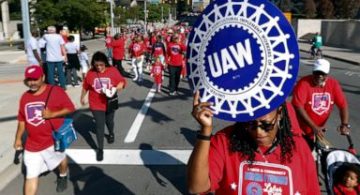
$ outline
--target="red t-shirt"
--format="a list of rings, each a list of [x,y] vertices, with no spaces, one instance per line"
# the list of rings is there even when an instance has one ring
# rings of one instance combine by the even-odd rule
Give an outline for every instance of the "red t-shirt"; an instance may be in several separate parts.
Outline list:
[[[325,125],[326,122],[330,115],[335,103],[340,109],[347,107],[347,103],[346,98],[337,80],[329,76],[324,87],[320,87],[314,86],[312,79],[312,74],[299,80],[297,84],[294,89],[293,94],[292,103],[295,108],[304,108],[306,112],[316,125],[321,126]],[[301,128],[306,135],[313,135],[313,130],[308,126],[301,120],[299,120]]]
[[[161,84],[162,82],[162,75],[164,67],[163,66],[160,62],[156,62],[152,65],[151,74],[153,74],[154,82],[157,84]]]
[[[143,43],[137,43],[135,42],[133,43],[129,46],[130,52],[133,58],[134,57],[138,57],[142,55],[143,55],[146,50],[146,45]]]
[[[120,38],[116,40],[114,39],[111,43],[110,45],[113,49],[113,58],[116,60],[122,60],[124,59],[125,51],[125,37],[120,37]]]
[[[231,195],[248,194],[277,194],[290,194],[313,195],[320,195],[320,191],[314,161],[308,146],[302,137],[298,136],[294,136],[295,147],[293,153],[292,161],[283,163],[280,160],[281,149],[278,145],[273,152],[264,156],[258,153],[255,154],[255,158],[252,165],[238,153],[230,151],[230,142],[229,137],[233,129],[233,125],[216,133],[211,139],[211,143],[209,155],[209,165],[211,186],[210,190],[215,192],[215,194]],[[264,151],[268,148],[259,148]]]
[[[23,94],[20,100],[18,115],[18,121],[25,122],[25,129],[27,130],[28,136],[25,145],[25,149],[32,152],[37,152],[45,149],[53,145],[52,128],[50,121],[55,129],[57,129],[64,123],[64,118],[57,118],[46,120],[42,118],[42,112],[51,87],[50,85],[46,85],[45,91],[41,94],[36,96],[28,91]],[[48,101],[47,108],[51,111],[58,111],[66,108],[72,111],[76,110],[75,109],[74,105],[68,96],[62,88],[55,86],[54,85]]]
[[[107,35],[105,39],[105,44],[106,48],[111,48],[111,43],[113,40],[112,36],[111,35]]]
[[[183,62],[183,58],[184,58],[183,54],[186,50],[186,46],[182,44],[178,43],[173,43],[173,42],[168,44],[167,52],[168,58],[168,64],[174,66],[182,66]]]
[[[96,70],[91,69],[87,74],[85,80],[84,78],[83,87],[84,89],[89,91],[89,105],[91,110],[107,111],[106,110],[106,104],[107,100],[105,95],[101,92],[101,88],[103,87],[109,89],[112,87],[116,87],[120,82],[123,82],[126,86],[126,81],[115,67],[107,67],[105,71],[106,72],[101,73],[96,71]]]
[[[358,194],[356,190],[354,189],[350,191],[350,190],[345,187],[345,186],[341,184],[337,184],[333,189],[334,195],[356,195]],[[358,186],[357,190],[360,191],[360,186]]]

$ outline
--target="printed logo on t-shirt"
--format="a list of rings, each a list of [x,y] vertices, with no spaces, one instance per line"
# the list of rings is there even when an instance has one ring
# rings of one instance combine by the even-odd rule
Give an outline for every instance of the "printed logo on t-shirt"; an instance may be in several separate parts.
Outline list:
[[[34,126],[38,126],[46,121],[42,118],[42,112],[44,108],[45,104],[44,102],[30,102],[25,105],[25,113],[26,121],[30,124]]]
[[[264,194],[273,195],[289,194],[293,194],[293,188],[292,173],[289,167],[282,165],[270,163],[258,162],[253,162],[251,165],[250,162],[241,162],[239,169],[239,195],[260,195]]]
[[[110,89],[112,86],[110,78],[102,77],[101,77],[99,81],[99,78],[95,78],[94,81],[93,86],[94,90],[98,93],[101,93],[101,89],[103,88],[108,89]],[[101,80],[101,84],[100,82]]]
[[[172,54],[179,54],[180,52],[180,46],[176,45],[174,46],[172,46],[171,49]]]
[[[327,112],[330,108],[331,101],[331,97],[329,93],[327,92],[323,93],[313,93],[312,96],[312,105],[311,107],[313,111],[314,112],[319,115],[321,115]]]
[[[138,44],[134,44],[133,49],[136,53],[137,52],[141,50],[141,46]]]
[[[154,74],[157,75],[161,74],[161,66],[157,65],[155,66],[154,67]]]

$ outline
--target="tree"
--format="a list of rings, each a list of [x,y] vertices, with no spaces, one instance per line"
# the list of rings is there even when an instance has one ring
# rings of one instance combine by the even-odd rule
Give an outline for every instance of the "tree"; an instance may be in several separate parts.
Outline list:
[[[355,17],[358,14],[360,5],[360,0],[344,0],[338,1],[340,0],[334,0],[334,3],[336,8],[335,12],[335,16],[338,18],[351,19]]]
[[[314,18],[316,15],[316,6],[314,2],[314,0],[304,0],[304,11],[306,18]]]
[[[319,16],[320,18],[324,18],[326,19],[333,18],[334,16],[334,7],[332,2],[330,1],[332,0],[321,0],[318,8],[319,12],[318,10]]]

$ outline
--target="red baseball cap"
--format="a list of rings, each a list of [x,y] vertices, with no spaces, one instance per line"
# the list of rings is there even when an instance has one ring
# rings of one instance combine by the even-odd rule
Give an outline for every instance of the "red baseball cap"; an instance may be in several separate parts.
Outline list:
[[[39,79],[42,75],[43,77],[43,71],[42,67],[41,67],[38,65],[30,65],[32,66],[28,66],[25,71],[25,79]]]

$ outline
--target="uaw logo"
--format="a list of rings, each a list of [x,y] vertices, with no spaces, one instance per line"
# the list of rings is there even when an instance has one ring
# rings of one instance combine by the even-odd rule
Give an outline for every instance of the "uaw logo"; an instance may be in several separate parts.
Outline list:
[[[280,10],[266,0],[237,0],[233,1],[217,0],[209,5],[195,23],[193,30],[190,34],[187,55],[188,60],[187,67],[189,71],[189,82],[193,90],[200,92],[201,101],[214,102],[213,109],[217,118],[233,121],[249,121],[264,115],[281,105],[291,91],[297,76],[299,64],[299,55],[297,41],[292,28]]]
[[[44,102],[32,102],[25,105],[25,113],[26,121],[30,124],[34,126],[38,126],[46,121],[42,118],[42,112],[44,108],[45,104]]]
[[[112,87],[110,78],[101,77],[99,80],[99,78],[95,78],[94,81],[93,86],[94,90],[98,93],[101,93],[101,90],[102,88],[109,89]]]
[[[331,102],[331,98],[330,94],[326,92],[327,93],[314,93],[312,97],[312,109],[316,114],[321,115],[327,112],[330,108]]]

